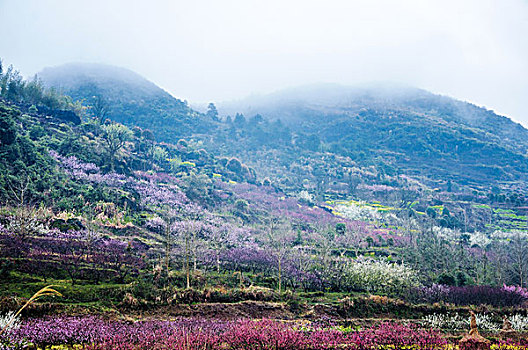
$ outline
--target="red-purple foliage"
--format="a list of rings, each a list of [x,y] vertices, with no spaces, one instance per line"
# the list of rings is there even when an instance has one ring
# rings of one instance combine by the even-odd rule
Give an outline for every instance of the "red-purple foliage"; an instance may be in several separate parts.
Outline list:
[[[307,349],[311,347],[310,334],[296,330],[290,325],[270,320],[254,321],[246,320],[244,321],[239,321],[229,327],[227,331],[222,334],[221,341],[228,344],[228,349],[252,350],[279,349],[288,350],[303,349]]]
[[[230,322],[211,320],[148,321],[133,323],[106,321],[93,317],[78,318],[64,317],[46,319],[36,319],[25,321],[20,328],[9,334],[9,342],[14,344],[31,343],[41,347],[63,344],[67,345],[80,344],[91,350],[136,349],[212,349],[263,350],[267,349],[288,350],[324,350],[342,347],[359,350],[378,349],[380,345],[391,345],[392,349],[412,348],[417,349],[429,349],[440,348],[448,342],[436,331],[419,329],[415,326],[392,323],[382,323],[370,328],[358,331],[344,332],[335,328],[319,325],[304,325],[293,322],[283,322],[271,320],[243,320]]]

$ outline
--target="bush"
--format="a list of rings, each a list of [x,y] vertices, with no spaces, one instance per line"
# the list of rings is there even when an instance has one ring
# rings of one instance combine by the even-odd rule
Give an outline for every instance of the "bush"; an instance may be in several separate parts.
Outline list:
[[[435,284],[430,287],[413,288],[404,296],[407,301],[425,303],[435,303],[440,302],[451,303],[457,305],[490,305],[496,307],[513,307],[521,305],[528,300],[528,295],[521,289],[518,290],[514,288],[506,287],[478,286],[465,286],[457,287],[453,286],[437,285]]]
[[[470,317],[468,316],[464,317],[457,313],[453,314],[435,314],[428,315],[422,319],[425,326],[437,329],[443,329],[457,331],[462,331],[470,328]],[[494,321],[489,314],[476,314],[476,320],[478,329],[487,331],[498,332],[500,329],[500,324]]]

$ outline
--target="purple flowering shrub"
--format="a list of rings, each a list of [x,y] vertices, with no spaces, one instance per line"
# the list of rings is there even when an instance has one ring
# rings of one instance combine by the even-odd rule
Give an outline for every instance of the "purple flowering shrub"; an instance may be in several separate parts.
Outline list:
[[[502,289],[506,292],[508,292],[516,294],[522,297],[526,300],[528,300],[528,291],[527,289],[520,286],[508,286],[504,284],[503,285]]]
[[[66,274],[74,284],[78,279],[88,279],[96,281],[112,278],[122,283],[127,276],[140,270],[144,265],[143,259],[139,256],[144,248],[132,242],[126,242],[101,236],[88,231],[77,231],[61,232],[57,230],[51,230],[44,234],[24,237],[8,232],[0,232],[0,254],[3,258],[19,260],[19,270],[34,273],[43,277],[48,277],[60,274]]]
[[[528,292],[523,288],[512,286],[495,287],[491,286],[449,286],[433,284],[431,287],[412,288],[406,295],[406,299],[412,302],[429,303],[441,302],[450,303],[457,305],[489,305],[497,307],[512,307],[519,306],[528,301]]]
[[[278,349],[290,350],[299,349],[307,349],[310,345],[310,335],[296,330],[290,325],[270,320],[255,321],[247,320],[237,322],[228,329],[222,336],[221,340],[229,345],[229,349]]]
[[[69,176],[73,179],[82,182],[97,184],[129,190],[140,195],[140,204],[145,207],[154,206],[161,206],[165,205],[174,208],[179,208],[184,211],[193,209],[192,205],[176,183],[175,179],[169,176],[149,176],[142,172],[135,172],[136,177],[113,173],[109,173],[103,174],[100,168],[92,163],[83,163],[74,156],[66,157],[60,155],[54,151],[48,152],[58,163],[60,168]],[[168,183],[161,184],[160,181],[171,181]]]
[[[222,340],[230,345],[229,349],[311,349],[315,350],[332,349],[343,347],[354,349],[377,349],[381,345],[389,345],[395,349],[399,349],[411,347],[421,349],[439,347],[448,343],[438,332],[427,330],[422,330],[413,325],[403,325],[395,323],[385,322],[363,330],[350,332],[344,332],[338,329],[318,327],[299,329],[294,323],[287,324],[270,320],[262,320],[260,321],[239,321],[224,334]]]

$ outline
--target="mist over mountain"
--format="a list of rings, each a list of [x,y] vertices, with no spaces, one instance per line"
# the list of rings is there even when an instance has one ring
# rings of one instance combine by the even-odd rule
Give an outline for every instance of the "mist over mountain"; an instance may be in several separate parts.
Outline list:
[[[101,64],[79,63],[73,63],[55,67],[47,68],[38,74],[46,86],[54,88],[76,100],[82,100],[87,105],[93,105],[96,98],[102,98],[108,107],[107,118],[128,125],[134,125],[144,128],[156,130],[158,139],[166,141],[177,137],[207,130],[208,125],[201,115],[190,108],[186,102],[176,98],[156,85],[136,73],[124,68]]]
[[[324,115],[329,118],[341,112],[350,114],[358,113],[367,109],[381,111],[393,112],[398,111],[403,112],[408,111],[424,114],[424,118],[431,116],[439,117],[447,122],[452,122],[477,127],[511,141],[519,142],[523,145],[527,144],[528,129],[506,117],[498,115],[491,111],[473,104],[445,96],[434,94],[425,90],[401,84],[391,83],[381,83],[361,84],[357,86],[349,86],[327,83],[308,85],[281,90],[267,95],[255,95],[236,101],[225,102],[219,104],[219,112],[225,115],[239,112],[249,115],[261,114],[264,118],[279,119],[293,126],[298,125],[304,126],[303,122],[310,121],[309,115]]]
[[[528,130],[508,118],[472,104],[407,86],[375,84],[368,86],[351,87],[334,84],[320,84],[289,89],[263,96],[254,96],[244,100],[220,106],[220,112],[224,114],[240,111],[249,116],[260,115],[266,120],[279,120],[300,136],[301,141],[310,140],[308,147],[313,151],[324,151],[348,157],[363,165],[379,164],[390,173],[404,173],[435,179],[451,179],[467,184],[489,184],[495,181],[512,181],[526,178],[527,160]]]
[[[471,186],[489,186],[498,182],[504,183],[526,180],[528,171],[528,130],[508,118],[472,104],[409,86],[379,83],[359,86],[344,86],[336,84],[317,84],[288,89],[262,96],[253,96],[237,102],[219,104],[220,115],[231,115],[221,123],[216,118],[197,112],[152,83],[133,72],[122,68],[93,64],[70,64],[59,67],[45,69],[40,75],[47,86],[52,86],[77,99],[84,100],[89,106],[94,96],[104,96],[109,106],[108,118],[128,125],[151,129],[160,141],[175,142],[182,137],[193,137],[202,141],[207,148],[224,156],[238,156],[260,172],[280,178],[298,163],[297,157],[305,156],[311,159],[327,154],[346,158],[350,164],[361,167],[373,166],[384,174],[391,176],[401,174],[412,175],[434,186],[445,186],[448,180]],[[321,176],[317,175],[310,180],[317,184]],[[287,171],[270,170],[279,168]]]
[[[449,301],[453,312],[472,305],[524,307],[527,298],[525,276],[528,219],[526,130],[507,118],[477,106],[410,87],[392,86],[345,87],[333,84],[301,87],[238,103],[233,114],[222,117],[212,102],[202,114],[137,74],[115,67],[92,65],[69,65],[43,71],[46,86],[38,79],[24,81],[13,67],[0,71],[0,254],[5,295],[14,293],[21,279],[30,283],[76,285],[75,293],[65,294],[66,302],[81,308],[80,302],[126,310],[178,310],[177,304],[214,304],[217,311],[239,314],[233,307],[251,299],[249,316],[262,317],[262,303],[286,302],[271,314],[303,318],[312,306],[297,303],[299,297],[323,304],[337,320],[365,314],[360,302],[389,299],[395,306],[394,317],[402,317],[401,305],[412,311],[416,302],[421,315],[438,311],[439,302]],[[346,296],[346,308],[335,304],[335,295]],[[366,311],[387,318],[387,303],[378,311]],[[190,316],[187,307],[178,315]],[[198,308],[192,314],[204,316]],[[439,299],[438,288],[445,292]]]
[[[304,1],[300,0],[152,1],[0,1],[0,151],[0,349],[179,350],[225,350],[276,349],[288,350],[391,349],[528,350],[528,118],[525,99],[528,93],[528,35],[528,0],[485,1],[355,0]]]

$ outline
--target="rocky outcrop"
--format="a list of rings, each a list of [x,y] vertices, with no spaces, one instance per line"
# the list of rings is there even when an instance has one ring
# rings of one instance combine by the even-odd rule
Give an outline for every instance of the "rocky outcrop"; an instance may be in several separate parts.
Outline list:
[[[518,341],[520,338],[520,334],[513,329],[512,326],[511,322],[508,320],[507,316],[503,316],[503,325],[501,330],[499,334],[499,337],[503,340],[507,341],[508,340]]]
[[[476,322],[476,318],[475,314],[471,311],[470,329],[468,334],[464,335],[464,336],[459,342],[459,350],[489,350],[491,346],[491,342],[480,335],[478,331]]]

